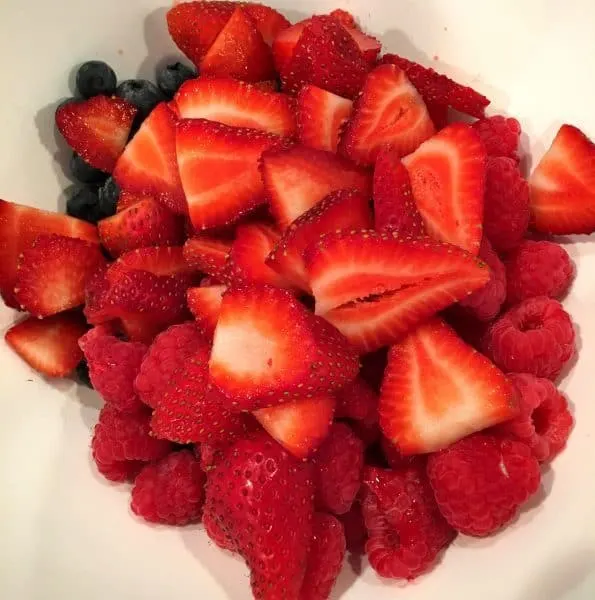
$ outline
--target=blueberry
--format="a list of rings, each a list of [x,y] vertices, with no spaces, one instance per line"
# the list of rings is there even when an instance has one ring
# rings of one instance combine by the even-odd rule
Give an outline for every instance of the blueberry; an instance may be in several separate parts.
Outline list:
[[[71,174],[78,182],[85,184],[102,184],[107,179],[108,174],[91,166],[82,159],[77,153],[73,153],[71,157],[69,165]]]
[[[195,70],[177,61],[176,63],[168,65],[157,72],[157,84],[162,93],[171,99],[184,82],[197,76],[197,74]]]
[[[141,123],[159,102],[163,101],[164,97],[158,88],[152,82],[145,80],[126,80],[119,84],[116,90],[116,95],[134,105],[139,109],[138,119]]]
[[[99,208],[103,216],[102,218],[108,217],[114,215],[116,212],[120,191],[118,186],[113,178],[109,177],[104,184],[99,190]]]
[[[73,191],[67,201],[66,210],[67,214],[73,217],[87,221],[91,223],[95,223],[103,217],[99,202],[99,197],[95,191],[88,187],[76,187]]]
[[[117,81],[116,74],[110,66],[101,61],[87,61],[79,69],[76,76],[76,85],[79,92],[84,98],[88,98],[99,95],[112,95],[116,89]]]
[[[87,363],[84,359],[80,361],[76,368],[76,373],[79,380],[82,384],[92,389],[94,389],[90,379],[89,372],[89,368]]]

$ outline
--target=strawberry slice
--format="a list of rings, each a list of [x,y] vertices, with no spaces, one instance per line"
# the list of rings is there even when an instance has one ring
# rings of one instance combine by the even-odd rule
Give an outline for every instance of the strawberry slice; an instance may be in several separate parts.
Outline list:
[[[264,40],[253,19],[246,13],[244,9],[238,6],[233,13],[200,63],[200,72],[204,75],[219,77],[230,77],[247,81],[258,81],[271,79],[275,78],[275,72],[271,50]]]
[[[211,79],[203,77],[185,82],[177,93],[175,99],[180,117],[187,119],[205,119],[222,123],[230,126],[251,128],[283,136],[293,136],[296,128],[293,106],[290,98],[283,94],[266,92],[253,85],[231,79]]]
[[[393,65],[381,65],[372,71],[367,78],[361,94],[356,102],[353,115],[346,126],[341,142],[341,152],[356,163],[368,166],[374,163],[382,146],[390,146],[401,157],[413,152],[423,142],[434,134],[435,129],[423,100],[402,71]]]
[[[128,208],[141,201],[149,198],[152,199],[152,197],[148,195],[142,194],[138,194],[130,192],[131,191],[121,189],[118,198],[116,212],[120,212]]]
[[[370,191],[371,184],[369,174],[331,153],[301,146],[295,146],[288,149],[274,149],[263,154],[261,164],[262,177],[270,204],[270,209],[279,227],[283,231],[295,220],[332,192],[342,189],[356,189],[367,195]]]
[[[92,275],[106,263],[98,244],[82,240],[51,234],[53,235],[40,235],[20,256],[16,277],[14,292],[16,300],[23,309],[38,317],[45,317],[74,308],[83,304],[85,299],[85,288]]]
[[[5,334],[5,341],[24,361],[37,371],[49,377],[66,377],[74,370],[83,357],[83,353],[78,344],[78,340],[87,330],[87,325],[83,317],[76,313],[64,313],[41,320],[33,317],[28,318],[11,327]]]
[[[343,9],[335,9],[329,13],[330,16],[335,18],[345,27],[349,29],[359,29],[356,19],[353,14]]]
[[[483,207],[487,158],[485,148],[477,132],[471,126],[461,123],[455,123],[445,128],[418,148],[418,150],[403,160],[410,176],[415,202],[429,234],[437,239],[457,245],[475,255],[479,252],[482,237]]]
[[[204,273],[213,278],[220,281],[223,280],[228,256],[230,252],[232,242],[229,240],[225,240],[205,235],[198,235],[187,240],[184,246],[183,251],[184,257],[188,265],[194,270]]]
[[[422,218],[414,201],[409,175],[398,154],[391,148],[382,148],[378,154],[374,169],[373,189],[375,224],[375,230],[380,231],[391,229],[404,237],[418,238],[425,235],[425,229]]]
[[[595,232],[595,145],[587,136],[574,126],[564,124],[557,134],[551,147],[541,160],[530,179],[530,202],[533,226],[537,231],[561,235],[574,234],[586,234]]]
[[[513,387],[504,374],[484,356],[463,342],[454,331],[439,319],[434,319],[421,326],[390,349],[379,405],[380,423],[385,436],[396,446],[402,455],[436,452],[473,433],[514,418],[518,411]]]
[[[297,98],[297,120],[298,138],[301,144],[313,148],[333,152],[337,151],[342,130],[344,125],[352,114],[353,103],[349,100],[312,85],[305,85],[300,91]]]
[[[137,270],[146,271],[158,276],[162,276],[193,273],[192,272],[196,270],[191,268],[184,259],[183,250],[182,246],[160,246],[156,247],[149,247],[139,248],[123,254],[113,263],[110,266],[107,275],[110,281],[115,281],[124,271]]]
[[[187,301],[189,309],[196,321],[207,336],[212,337],[214,333],[220,313],[223,295],[226,289],[224,285],[212,285],[201,287],[194,287],[187,290]]]
[[[303,254],[306,248],[319,240],[322,235],[333,231],[349,229],[371,229],[372,221],[368,196],[356,190],[340,190],[330,194],[323,200],[301,216],[290,225],[279,242],[268,257],[266,264],[289,281],[296,287],[306,292],[311,293],[309,278],[303,259]]]
[[[187,208],[178,170],[176,155],[175,135],[177,118],[166,103],[161,103],[151,113],[129,144],[118,161],[113,176],[121,188],[138,195],[150,195],[161,201],[164,205],[177,214],[186,214]]]
[[[289,452],[299,459],[306,459],[317,449],[327,436],[332,423],[335,406],[335,398],[330,395],[318,395],[311,398],[305,398],[274,406],[256,411],[254,415],[265,430]]]
[[[258,30],[266,43],[271,46],[274,40],[278,37],[281,32],[290,27],[290,22],[278,11],[270,7],[255,3],[246,3],[241,3],[242,8],[246,13],[255,23]]]
[[[272,50],[275,67],[278,73],[283,73],[289,65],[293,55],[296,46],[303,32],[310,20],[308,19],[295,24],[288,28],[281,31],[275,39],[272,46]]]
[[[232,288],[224,295],[214,339],[210,365],[210,377],[226,396],[228,404],[236,410],[255,410],[301,397],[307,394],[330,393],[355,378],[359,367],[357,355],[338,331],[311,313],[287,291],[264,285],[254,285]]]
[[[354,16],[350,13],[342,9],[336,9],[331,12],[329,16],[336,18],[341,24],[350,34],[354,39],[366,59],[371,65],[375,64],[379,53],[381,49],[381,44],[377,39],[362,32]]]

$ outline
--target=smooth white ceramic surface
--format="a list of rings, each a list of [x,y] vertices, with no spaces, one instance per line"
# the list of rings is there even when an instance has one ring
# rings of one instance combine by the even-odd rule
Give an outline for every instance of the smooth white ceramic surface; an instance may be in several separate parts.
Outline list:
[[[68,382],[49,382],[33,372],[0,342],[0,599],[5,600],[162,600],[169,597],[215,600],[251,598],[244,565],[210,545],[200,527],[185,529],[150,527],[136,520],[128,510],[128,489],[107,484],[96,475],[89,458],[88,445],[99,402],[95,394]],[[518,116],[527,135],[524,143],[538,159],[561,121],[573,122],[595,137],[594,85],[590,65],[595,56],[595,3],[591,0],[503,0],[496,3],[471,0],[274,0],[292,19],[342,6],[354,12],[368,30],[381,38],[386,49],[432,64],[485,93],[494,100],[492,110]],[[346,567],[333,599],[470,600],[590,600],[595,598],[595,405],[592,392],[595,351],[595,242],[583,238],[568,248],[577,264],[578,278],[566,305],[578,325],[582,349],[578,363],[562,385],[573,403],[577,424],[568,448],[544,477],[545,492],[507,532],[491,540],[459,539],[433,573],[404,588],[380,581],[366,564],[361,578]],[[62,209],[61,191],[68,183],[60,165],[68,153],[54,133],[53,114],[58,100],[69,95],[68,82],[74,65],[88,58],[103,58],[113,65],[121,78],[152,75],[156,62],[178,54],[166,35],[164,6],[153,0],[51,0],[2,0],[0,7],[0,198],[52,209]],[[3,308],[0,312],[1,331],[11,323],[15,314]]]

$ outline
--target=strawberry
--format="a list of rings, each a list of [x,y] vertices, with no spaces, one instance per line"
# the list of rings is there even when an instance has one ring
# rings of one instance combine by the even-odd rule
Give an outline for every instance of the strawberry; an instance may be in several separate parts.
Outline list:
[[[422,218],[415,204],[409,175],[396,152],[391,148],[382,148],[378,154],[374,169],[373,189],[375,224],[375,230],[380,231],[390,229],[395,231],[404,237],[421,237],[425,235],[425,230]]]
[[[405,455],[434,452],[444,448],[473,433],[514,418],[518,414],[514,389],[504,374],[485,357],[463,342],[452,329],[438,318],[427,322],[391,348],[381,394],[379,408],[381,427],[386,437]]]
[[[336,152],[344,125],[351,115],[353,108],[352,101],[312,85],[304,85],[298,94],[297,99],[297,122],[298,138],[301,144],[313,148],[332,152]]]
[[[283,73],[287,68],[292,58],[296,46],[305,28],[309,24],[309,19],[297,23],[281,31],[275,39],[272,46],[272,50],[275,67],[278,73]]]
[[[354,15],[343,9],[335,9],[329,13],[329,16],[333,17],[339,21],[341,25],[348,29],[359,29],[356,19]]]
[[[187,208],[178,170],[176,154],[175,136],[177,117],[165,103],[161,103],[151,113],[126,148],[118,161],[113,174],[116,181],[121,188],[137,195],[149,195],[161,201],[164,205],[177,214],[186,214]]]
[[[214,333],[220,313],[222,300],[226,287],[221,285],[213,285],[202,287],[194,287],[187,290],[187,302],[190,311],[199,325],[204,331],[207,336],[212,337]]]
[[[14,297],[14,290],[19,257],[23,251],[30,247],[39,234],[54,234],[83,240],[99,244],[96,226],[86,222],[63,214],[59,214],[0,200],[0,292],[5,302],[11,307],[18,308],[19,304]]]
[[[183,239],[183,224],[181,219],[158,202],[152,199],[145,199],[118,213],[99,222],[98,227],[101,242],[111,255],[115,257],[137,248],[160,245],[173,245],[181,243]]]
[[[193,273],[193,269],[189,267],[184,258],[182,246],[158,246],[156,247],[148,247],[136,249],[121,255],[109,268],[107,275],[111,281],[115,281],[123,271],[136,270],[147,271],[158,276],[162,276]]]
[[[78,340],[87,330],[86,322],[82,316],[76,313],[63,313],[41,320],[31,316],[13,326],[5,333],[5,341],[27,364],[40,373],[49,377],[65,377],[71,373],[82,359],[83,354],[78,345]]]
[[[254,22],[264,41],[270,46],[282,31],[290,27],[290,23],[281,13],[270,7],[261,4],[242,2],[241,5],[244,11]]]
[[[404,156],[412,152],[423,142],[432,136],[435,130],[425,105],[418,93],[402,71],[393,65],[379,65],[368,75],[361,94],[356,101],[353,114],[346,126],[341,142],[341,152],[357,164],[368,166],[374,164],[379,151],[384,146],[389,146],[400,156]]]
[[[197,271],[202,272],[217,280],[222,280],[224,276],[227,259],[231,249],[231,241],[217,238],[205,235],[198,235],[187,240],[183,249],[183,254],[188,266]]]
[[[359,366],[356,354],[343,337],[323,320],[313,315],[287,291],[264,285],[255,284],[232,288],[224,295],[214,339],[210,368],[211,379],[225,394],[229,403],[238,410],[255,410],[310,394],[331,393],[355,378]]]
[[[443,129],[432,138],[423,144],[412,154],[406,157],[403,162],[409,173],[415,202],[429,234],[437,239],[459,246],[475,255],[478,253],[482,237],[483,205],[487,158],[485,148],[478,133],[471,126],[461,123],[455,123]]]
[[[238,5],[200,63],[200,72],[204,75],[219,77],[230,77],[247,81],[260,81],[274,78],[275,74],[271,50],[264,40],[255,23],[243,8]]]
[[[14,292],[16,300],[23,309],[38,317],[45,317],[74,308],[83,304],[85,299],[85,288],[91,276],[106,263],[98,245],[92,242],[53,234],[38,236],[31,246],[21,254],[17,270]]]
[[[222,226],[232,223],[264,202],[263,194],[264,190],[258,167],[260,157],[264,151],[281,143],[281,138],[275,135],[244,128],[237,128],[201,119],[179,121],[177,133],[177,153],[181,177],[188,204],[190,216],[193,226],[198,230]]]
[[[111,173],[127,142],[137,110],[133,105],[120,98],[109,98],[105,96],[95,96],[87,100],[68,102],[59,107],[56,112],[56,124],[58,129],[72,149],[84,159],[91,166],[106,172]]]
[[[251,85],[255,88],[262,91],[267,92],[271,92],[275,93],[278,92],[280,87],[277,80],[265,80],[267,81],[253,82]]]
[[[152,197],[145,194],[138,194],[125,190],[121,189],[118,198],[116,212],[120,212],[128,208],[141,201]]]
[[[270,208],[281,230],[285,230],[291,223],[330,193],[342,189],[355,189],[367,194],[370,190],[370,179],[367,173],[331,153],[299,146],[286,149],[277,149],[266,152],[262,157],[261,170],[265,188],[270,204]]]
[[[337,402],[336,411],[336,418],[341,419],[348,419],[356,421],[360,421],[373,422],[377,420],[378,397],[372,388],[367,384],[363,378],[359,377],[345,386],[335,394]]]
[[[570,125],[562,125],[551,147],[541,160],[530,178],[530,203],[533,227],[540,232],[562,235],[573,234],[586,234],[595,232],[595,146],[589,138],[577,128]]]
[[[357,27],[348,27],[345,22],[343,25],[354,40],[367,63],[372,67],[376,64],[378,55],[380,52],[382,46],[379,40],[372,36],[365,34]]]
[[[177,93],[175,99],[180,117],[186,119],[206,119],[219,122],[229,126],[250,128],[283,136],[291,136],[295,133],[296,127],[293,105],[290,98],[283,94],[267,92],[247,83],[230,79],[212,79],[203,77],[185,82]]]
[[[368,196],[356,190],[339,190],[330,194],[291,224],[269,256],[266,262],[269,266],[288,280],[295,286],[309,293],[310,289],[309,278],[303,259],[303,253],[310,244],[317,242],[323,234],[333,231],[347,229],[369,229],[372,225],[371,215]]]

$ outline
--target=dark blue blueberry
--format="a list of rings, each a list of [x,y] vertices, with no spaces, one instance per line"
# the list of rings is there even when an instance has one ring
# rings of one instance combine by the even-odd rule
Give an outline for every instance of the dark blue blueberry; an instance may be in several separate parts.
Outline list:
[[[71,174],[78,182],[85,184],[102,184],[107,179],[108,174],[91,166],[80,157],[77,153],[73,153],[71,157],[69,165]]]
[[[76,76],[76,85],[79,92],[84,98],[88,98],[99,95],[111,95],[115,92],[117,83],[116,74],[110,66],[101,61],[87,61],[79,69]]]
[[[172,98],[184,82],[197,76],[196,71],[192,68],[177,61],[176,63],[168,65],[157,72],[157,84],[162,93],[169,98]]]
[[[137,107],[139,111],[137,117],[139,123],[143,121],[158,103],[165,99],[159,89],[152,82],[145,80],[126,80],[119,84],[116,90],[116,96],[117,96],[129,102]]]
[[[99,190],[99,207],[104,219],[105,217],[113,216],[116,212],[120,191],[118,186],[112,177],[109,177],[104,184]]]
[[[91,382],[89,372],[89,368],[87,362],[83,358],[76,368],[76,373],[79,380],[82,384],[92,389],[94,388]]]
[[[97,223],[103,216],[99,203],[99,198],[96,192],[92,189],[88,187],[76,187],[72,192],[67,201],[66,210],[67,214],[73,217],[87,221],[91,223]]]

